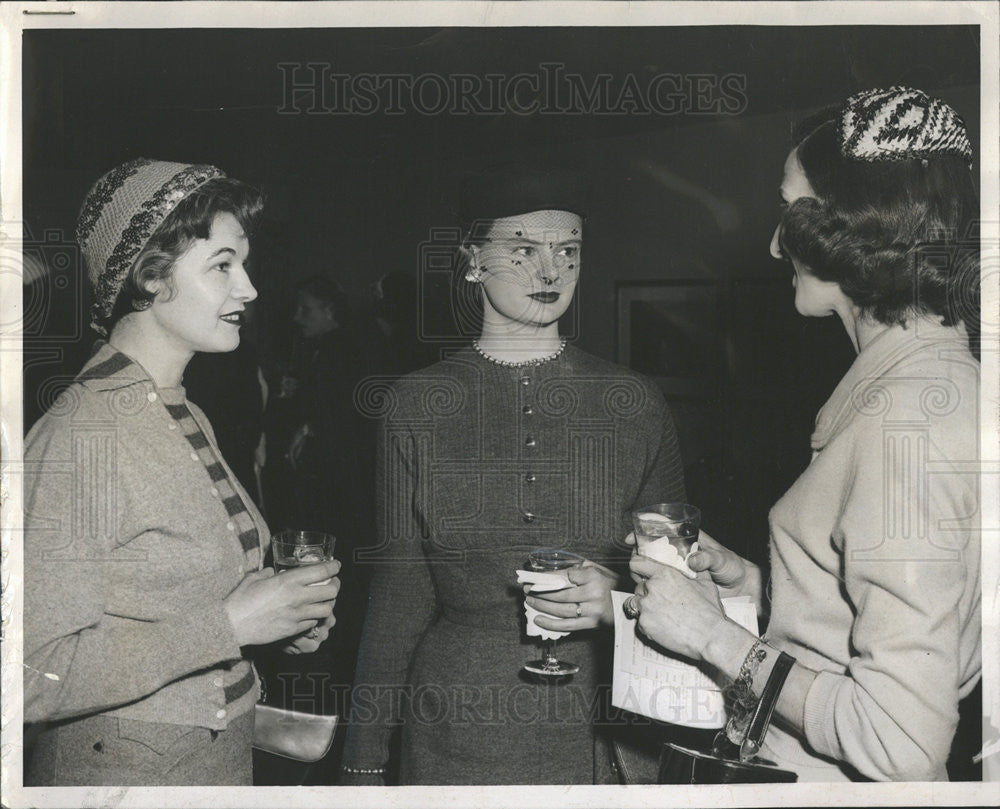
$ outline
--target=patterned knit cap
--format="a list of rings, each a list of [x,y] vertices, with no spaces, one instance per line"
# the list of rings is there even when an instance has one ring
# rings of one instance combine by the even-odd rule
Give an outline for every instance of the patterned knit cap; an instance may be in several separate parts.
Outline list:
[[[963,120],[949,105],[916,89],[896,86],[887,89],[872,89],[859,92],[846,100],[840,120],[841,149],[846,158],[864,161],[927,159],[951,155],[963,158],[972,166],[972,150]]]
[[[94,295],[91,326],[103,334],[105,330],[100,322],[109,316],[134,262],[158,227],[182,200],[207,181],[225,176],[221,170],[209,165],[195,165],[138,158],[114,168],[98,180],[87,194],[78,218],[76,236],[82,250]]]

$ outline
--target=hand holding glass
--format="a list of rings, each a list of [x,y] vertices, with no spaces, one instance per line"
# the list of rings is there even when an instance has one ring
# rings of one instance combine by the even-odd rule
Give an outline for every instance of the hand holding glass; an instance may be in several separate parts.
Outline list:
[[[528,559],[529,570],[543,572],[561,571],[581,566],[585,560],[579,555],[559,549],[539,549],[530,553]],[[552,638],[546,642],[543,658],[530,661],[523,665],[524,671],[543,676],[564,676],[577,673],[580,668],[577,664],[558,660],[555,653],[556,639]]]
[[[637,553],[669,564],[674,556],[680,562],[684,563],[699,535],[701,514],[698,508],[685,503],[660,503],[634,510],[632,516]],[[664,540],[673,548],[673,552],[664,547]]]

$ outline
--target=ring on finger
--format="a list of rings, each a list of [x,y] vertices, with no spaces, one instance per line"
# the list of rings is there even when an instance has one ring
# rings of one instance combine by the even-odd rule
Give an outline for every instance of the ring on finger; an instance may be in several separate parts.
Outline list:
[[[579,618],[582,616],[582,608],[581,604],[577,603],[576,606],[576,617]]]
[[[318,627],[313,627],[307,634],[307,638],[312,639],[316,639],[319,635],[319,631]]]
[[[638,596],[636,595],[632,595],[623,603],[623,612],[627,618],[634,620],[639,617],[640,611]]]

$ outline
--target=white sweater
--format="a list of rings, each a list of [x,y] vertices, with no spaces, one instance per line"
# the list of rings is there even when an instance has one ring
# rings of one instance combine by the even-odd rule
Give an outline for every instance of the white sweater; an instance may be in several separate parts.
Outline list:
[[[981,671],[978,397],[979,365],[968,351],[965,332],[922,319],[903,327],[890,327],[862,351],[817,418],[812,463],[770,512],[772,614],[767,639],[819,673],[808,694],[804,710],[805,740],[773,726],[762,754],[799,773],[800,781],[842,781],[858,775],[836,763],[844,761],[864,777],[879,780],[947,780],[945,764],[958,719],[957,702],[975,686]]]

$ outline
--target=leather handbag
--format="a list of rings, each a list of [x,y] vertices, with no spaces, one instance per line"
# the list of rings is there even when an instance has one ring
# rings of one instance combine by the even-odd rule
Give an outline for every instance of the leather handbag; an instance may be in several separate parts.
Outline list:
[[[697,750],[666,742],[661,750],[658,784],[733,784],[756,783],[789,783],[797,781],[797,773],[779,768],[775,763],[756,756],[769,727],[778,696],[794,660],[786,654],[781,653],[773,669],[752,717],[745,737],[740,745],[730,742],[723,730],[716,738],[716,742],[711,752]]]
[[[313,714],[279,708],[259,703],[255,705],[253,747],[268,753],[303,762],[314,762],[323,758],[331,748],[339,717]]]
[[[778,767],[772,762],[756,757],[743,761],[736,757],[728,757],[721,751],[704,752],[683,747],[673,743],[664,743],[661,755],[658,784],[737,784],[760,783],[789,783],[797,781],[796,773]]]

